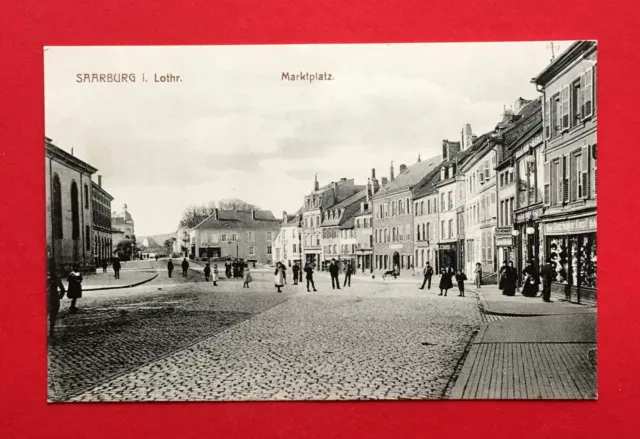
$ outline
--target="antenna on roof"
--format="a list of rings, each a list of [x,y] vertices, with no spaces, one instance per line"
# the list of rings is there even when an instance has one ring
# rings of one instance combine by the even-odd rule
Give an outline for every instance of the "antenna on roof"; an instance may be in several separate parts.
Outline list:
[[[546,48],[550,49],[551,53],[551,58],[550,63],[552,63],[555,59],[555,50],[558,49],[559,51],[560,47],[556,45],[555,44],[552,40],[551,42],[546,45]]]
[[[73,157],[74,153],[74,147],[72,147],[71,150],[71,154]]]

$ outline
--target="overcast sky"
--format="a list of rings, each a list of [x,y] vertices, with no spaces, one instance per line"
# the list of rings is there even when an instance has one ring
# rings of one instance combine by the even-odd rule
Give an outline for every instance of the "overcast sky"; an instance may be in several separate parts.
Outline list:
[[[547,42],[505,43],[255,46],[126,47],[50,47],[45,49],[45,80],[46,134],[58,146],[95,166],[103,177],[103,187],[115,197],[111,209],[120,211],[127,202],[138,236],[174,232],[186,206],[235,196],[281,215],[282,209],[293,213],[302,203],[303,196],[311,190],[316,172],[322,185],[345,176],[364,184],[372,168],[376,168],[378,178],[388,176],[391,159],[395,166],[414,163],[419,153],[424,159],[440,154],[441,139],[459,140],[463,123],[470,123],[476,135],[492,130],[506,105],[512,105],[519,96],[529,100],[539,95],[529,80],[549,64],[551,54]],[[136,73],[136,83],[77,83],[77,73],[117,73]],[[330,72],[333,81],[296,82],[282,81],[282,72],[301,73]],[[181,83],[153,83],[154,73],[181,75]],[[571,42],[555,42],[562,52]],[[143,72],[148,82],[141,82]]]

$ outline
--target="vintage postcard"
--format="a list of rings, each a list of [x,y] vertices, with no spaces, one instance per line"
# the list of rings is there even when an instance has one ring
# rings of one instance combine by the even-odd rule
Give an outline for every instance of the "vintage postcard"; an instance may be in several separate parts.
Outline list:
[[[597,399],[596,348],[597,256],[597,41],[327,45],[110,47],[44,47],[48,372],[49,402],[142,401],[518,399]]]

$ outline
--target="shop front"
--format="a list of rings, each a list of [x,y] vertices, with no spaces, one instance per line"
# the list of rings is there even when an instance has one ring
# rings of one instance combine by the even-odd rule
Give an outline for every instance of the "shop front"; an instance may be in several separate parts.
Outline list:
[[[456,242],[452,243],[444,244],[438,244],[438,268],[441,272],[441,270],[448,267],[452,267],[456,270],[458,269],[457,264],[456,246],[457,246]]]
[[[579,302],[596,303],[597,267],[597,252],[596,215],[559,221],[551,221],[543,223],[545,255],[551,259],[551,264],[554,271],[554,281],[552,285],[552,292],[563,295],[568,301]]]
[[[512,261],[516,258],[513,252],[513,246],[514,238],[512,233],[513,231],[512,227],[508,226],[496,227],[495,235],[496,253],[497,264],[499,268],[506,262]]]
[[[515,220],[514,229],[516,236],[515,258],[514,263],[518,271],[520,282],[522,279],[522,274],[527,262],[531,263],[535,271],[539,272],[542,262],[540,257],[542,244],[540,236],[540,216],[542,212],[541,205],[535,208],[531,208],[515,213]]]

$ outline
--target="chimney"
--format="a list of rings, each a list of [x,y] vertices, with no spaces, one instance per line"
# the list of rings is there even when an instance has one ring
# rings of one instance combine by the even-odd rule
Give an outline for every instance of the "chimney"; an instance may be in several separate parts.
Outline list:
[[[253,209],[252,208],[251,213],[252,220],[255,220],[256,218],[255,214],[255,210]]]
[[[399,173],[401,174],[406,171],[407,167],[406,164],[401,164],[399,169]]]
[[[387,177],[382,177],[381,182],[383,187],[387,185],[388,181]]]
[[[375,173],[375,168],[372,168],[371,171],[371,178],[374,179],[376,178]]]
[[[102,187],[102,175],[98,175],[98,186],[101,187]]]
[[[419,153],[418,155],[417,162],[421,162],[421,157]]]
[[[213,216],[214,220],[218,220],[219,218],[218,212],[218,208],[215,208],[213,212]]]
[[[365,203],[363,200],[360,204],[360,211],[361,213],[365,211]]]
[[[393,161],[391,161],[390,168],[390,181],[394,181],[394,172]]]
[[[340,179],[340,182],[344,182],[347,181],[347,178],[344,177]]]
[[[286,211],[282,211],[282,216],[284,224],[285,223],[287,222],[287,213]]]
[[[446,179],[446,168],[447,167],[443,166],[441,168],[441,175],[440,177],[441,181],[442,181]]]
[[[317,177],[317,173],[315,174],[314,187],[314,191],[318,191],[319,189],[319,183]]]

